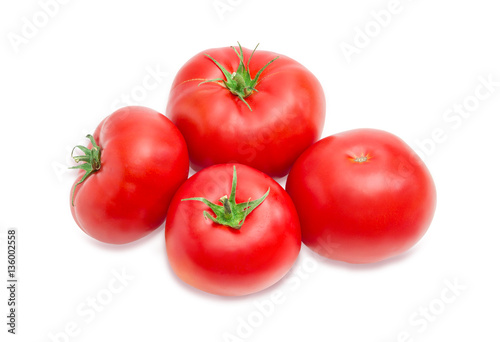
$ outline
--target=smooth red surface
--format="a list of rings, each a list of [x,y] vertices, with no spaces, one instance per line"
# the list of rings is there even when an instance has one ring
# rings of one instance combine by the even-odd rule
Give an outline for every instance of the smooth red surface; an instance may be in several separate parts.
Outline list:
[[[240,230],[217,224],[203,216],[203,210],[213,215],[212,210],[202,202],[194,201],[180,201],[185,198],[202,197],[220,205],[218,201],[222,196],[230,194],[234,163],[209,167],[195,174],[180,187],[172,200],[167,217],[165,233],[167,253],[171,267],[180,279],[197,288],[210,293],[229,296],[244,295],[259,291],[272,285],[282,278],[291,267],[298,256],[301,244],[300,228],[297,213],[290,198],[283,188],[270,177],[259,171],[244,165],[236,164],[237,178],[236,203],[258,199],[270,188],[269,196],[253,211],[249,214]]]
[[[233,162],[249,165],[274,177],[286,175],[293,163],[304,150],[319,139],[323,128],[325,113],[325,100],[322,88],[315,76],[299,63],[288,57],[281,55],[263,71],[256,86],[257,91],[245,99],[251,107],[252,111],[236,96],[230,93],[226,88],[214,83],[198,84],[205,80],[224,77],[223,73],[205,54],[210,55],[231,73],[237,70],[239,59],[235,52],[229,47],[204,51],[191,58],[179,71],[172,85],[166,113],[179,128],[186,140],[192,165],[196,170],[210,165]],[[250,71],[252,78],[266,64],[278,55],[272,52],[256,50],[250,64]],[[252,51],[243,48],[246,63]]]
[[[101,122],[94,133],[95,142],[102,148],[101,169],[91,175],[81,184],[77,186],[73,206],[70,199],[71,211],[76,222],[84,232],[100,241],[115,244],[124,244],[141,238],[160,226],[165,219],[169,203],[177,188],[187,179],[189,164],[187,148],[181,133],[167,117],[151,109],[143,107],[126,107],[116,111]],[[85,172],[80,171],[76,183]]]
[[[303,242],[309,247],[323,256],[352,263],[369,263],[379,261],[399,254],[409,249],[425,234],[432,220],[436,204],[436,190],[431,176],[425,165],[406,143],[394,135],[383,131],[371,129],[358,129],[326,137],[309,148],[295,163],[288,177],[286,188],[295,203],[300,218]],[[368,157],[367,162],[357,163],[352,160],[363,155]]]

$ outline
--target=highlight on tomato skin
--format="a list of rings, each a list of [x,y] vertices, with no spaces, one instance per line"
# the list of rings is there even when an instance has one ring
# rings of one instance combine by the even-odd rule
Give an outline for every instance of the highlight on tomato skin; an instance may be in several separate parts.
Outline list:
[[[321,255],[331,259],[354,263],[374,263],[401,254],[416,244],[424,235],[432,221],[436,206],[436,190],[431,174],[421,159],[403,140],[388,132],[372,129],[356,129],[329,136],[319,141],[304,152],[294,164],[287,180],[286,189],[295,203],[301,223],[302,237],[304,244]]]
[[[281,54],[257,49],[252,50],[237,46],[231,47],[215,48],[203,51],[188,60],[177,73],[170,91],[166,114],[175,123],[186,139],[192,168],[198,171],[211,165],[234,162],[251,166],[273,177],[283,177],[288,173],[293,163],[304,150],[320,138],[324,126],[326,107],[325,96],[320,82],[307,68],[291,58]]]
[[[72,155],[79,165],[72,167],[80,170],[70,192],[70,206],[73,217],[78,226],[86,233],[99,241],[112,244],[124,244],[140,239],[159,227],[165,219],[169,203],[177,188],[187,179],[189,168],[189,160],[186,144],[180,132],[166,116],[146,107],[132,106],[119,109],[103,120],[96,129],[93,135],[88,135],[90,142],[88,146],[77,146],[74,151],[79,148],[84,155]]]
[[[248,166],[240,164],[221,164],[209,167],[193,175],[178,189],[172,200],[167,216],[165,227],[165,238],[168,261],[174,272],[182,281],[202,291],[223,296],[242,296],[260,291],[278,282],[291,268],[298,256],[301,246],[301,240],[299,220],[292,201],[284,189],[269,176]]]

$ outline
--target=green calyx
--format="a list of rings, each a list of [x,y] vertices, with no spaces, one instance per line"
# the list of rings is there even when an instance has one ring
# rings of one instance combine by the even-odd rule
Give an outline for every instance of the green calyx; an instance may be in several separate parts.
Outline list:
[[[93,136],[89,134],[85,137],[90,140],[93,146],[91,149],[81,145],[78,145],[74,147],[71,153],[71,157],[75,160],[76,163],[83,162],[83,164],[77,165],[69,168],[72,169],[81,169],[85,170],[85,173],[78,183],[77,182],[73,188],[72,197],[72,204],[74,207],[74,198],[76,187],[84,181],[93,173],[99,170],[101,166],[101,153],[102,149],[96,143]],[[80,149],[84,154],[75,156],[73,154],[76,148]]]
[[[200,201],[210,207],[214,213],[215,217],[206,211],[203,211],[204,217],[210,219],[214,222],[223,225],[239,230],[242,226],[247,216],[263,202],[270,192],[270,187],[263,196],[256,200],[252,201],[249,200],[244,203],[236,203],[235,199],[237,180],[236,168],[234,165],[233,170],[233,175],[231,191],[229,198],[225,195],[218,200],[222,203],[222,205],[218,205],[211,202],[204,198],[199,197],[183,199],[181,201],[187,201],[191,200]]]
[[[246,67],[244,61],[243,50],[240,43],[238,41],[239,48],[239,52],[233,47],[232,47],[239,58],[240,62],[238,68],[235,72],[231,73],[225,69],[222,65],[209,55],[205,55],[209,58],[218,66],[226,78],[218,78],[204,81],[199,84],[200,85],[204,83],[213,82],[218,83],[224,86],[234,95],[246,104],[250,111],[252,111],[250,106],[245,99],[245,98],[249,96],[254,92],[258,92],[256,88],[255,88],[261,74],[266,67],[280,57],[278,56],[270,61],[263,67],[259,70],[252,80],[249,69],[249,65],[254,53],[259,45],[258,43],[248,60]]]

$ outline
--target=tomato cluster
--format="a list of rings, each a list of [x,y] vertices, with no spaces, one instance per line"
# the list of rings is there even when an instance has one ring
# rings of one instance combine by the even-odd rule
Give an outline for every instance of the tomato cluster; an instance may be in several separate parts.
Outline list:
[[[89,146],[76,146],[83,154],[74,156],[80,175],[71,189],[70,206],[75,221],[84,232],[102,242],[120,244],[132,242],[150,233],[165,222],[166,251],[173,270],[186,283],[209,293],[232,296],[257,292],[274,284],[288,272],[298,256],[302,243],[327,258],[354,263],[371,263],[395,256],[409,249],[422,237],[431,223],[436,203],[436,191],[431,175],[421,160],[402,140],[391,134],[380,130],[360,129],[336,134],[320,140],[325,118],[325,97],[320,83],[312,73],[293,59],[270,52],[244,49],[240,46],[206,50],[194,56],[179,71],[173,82],[165,115],[144,107],[126,107],[118,110],[103,120],[91,136]],[[285,191],[272,177],[282,177],[289,173]],[[197,173],[187,180],[189,163]]]

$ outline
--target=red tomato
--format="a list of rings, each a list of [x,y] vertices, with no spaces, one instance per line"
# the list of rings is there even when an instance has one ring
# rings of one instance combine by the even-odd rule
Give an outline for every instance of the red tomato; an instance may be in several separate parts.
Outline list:
[[[180,187],[172,200],[167,217],[165,233],[167,254],[171,267],[180,279],[197,288],[213,294],[232,296],[249,294],[271,286],[284,276],[297,258],[301,244],[300,228],[297,214],[291,199],[281,186],[262,172],[241,164],[225,164],[212,166],[195,174]],[[214,205],[217,201],[223,205]]]
[[[127,243],[141,238],[160,226],[165,219],[169,203],[177,188],[187,179],[189,164],[186,144],[180,132],[168,118],[154,110],[142,107],[126,107],[116,111],[101,122],[94,134],[95,144],[90,144],[87,149],[82,146],[76,146],[86,153],[84,157],[74,156],[75,160],[87,162],[75,168],[81,168],[78,179],[72,188],[70,203],[71,211],[76,222],[84,232],[100,241],[115,244]],[[89,175],[79,184],[86,171]]]
[[[409,249],[424,235],[432,220],[436,203],[436,190],[431,176],[425,165],[406,143],[397,137],[384,131],[369,129],[358,129],[330,136],[319,141],[302,154],[293,166],[288,178],[286,188],[295,203],[300,218],[303,242],[313,250],[328,258],[354,263],[369,263],[379,261],[399,254]]]
[[[262,171],[274,177],[286,175],[293,163],[304,150],[320,138],[325,116],[325,100],[322,88],[315,76],[303,66],[291,58],[274,53],[265,51],[253,51],[240,47],[239,53],[231,47],[205,50],[192,58],[180,69],[173,83],[167,108],[167,114],[181,131],[186,140],[192,165],[196,169],[222,163],[235,162],[245,164]]]

